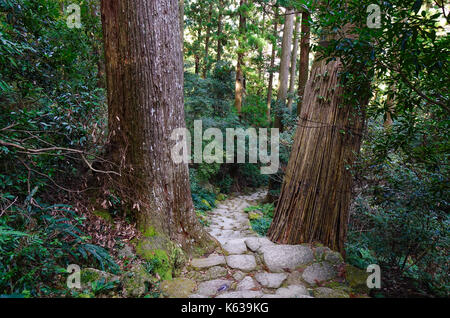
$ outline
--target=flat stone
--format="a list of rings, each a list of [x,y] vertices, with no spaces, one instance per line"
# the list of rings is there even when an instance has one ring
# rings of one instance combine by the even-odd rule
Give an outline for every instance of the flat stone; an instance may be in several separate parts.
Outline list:
[[[275,244],[268,239],[266,238],[250,237],[252,238],[247,238],[245,241],[245,243],[250,250],[254,252],[255,252],[259,251],[262,247],[274,245]]]
[[[192,267],[198,270],[199,270],[219,265],[223,265],[227,263],[226,262],[224,256],[220,256],[216,255],[214,256],[212,255],[207,258],[197,259],[193,259],[191,263]]]
[[[226,257],[226,261],[229,267],[236,269],[238,269],[245,272],[249,272],[255,269],[256,267],[256,261],[254,256],[252,255],[231,255]]]
[[[163,281],[161,284],[161,288],[162,292],[170,298],[187,298],[195,290],[196,286],[195,281],[185,278],[174,278],[176,279]]]
[[[287,274],[279,273],[256,273],[255,278],[262,286],[270,288],[279,288],[284,281],[286,280],[287,276]]]
[[[226,276],[228,274],[227,270],[223,267],[219,266],[216,266],[209,268],[206,274],[206,278],[207,276],[209,280],[215,279]]]
[[[247,247],[243,239],[233,239],[235,240],[230,240],[228,241],[222,246],[226,253],[231,254],[229,255],[238,254],[245,254],[243,253],[247,252]]]
[[[226,293],[220,295],[215,298],[261,298],[264,294],[260,291],[256,291],[247,290],[243,291],[238,291]]]
[[[281,288],[277,290],[275,295],[279,297],[280,298],[309,298],[310,296],[305,286],[299,285],[291,285],[285,288]],[[309,297],[304,297],[307,296]]]
[[[297,268],[303,265],[313,262],[314,259],[313,252],[308,246],[300,245],[275,245],[271,246],[265,246],[262,250],[264,258],[264,262],[271,272],[282,272],[286,269],[292,270]]]
[[[304,271],[302,277],[306,282],[313,285],[314,284],[332,279],[332,278],[336,277],[337,273],[336,269],[330,264],[326,262],[320,263],[315,263],[307,267]]]
[[[316,288],[313,293],[315,298],[350,298],[348,294],[345,292],[341,290],[337,290],[329,288],[323,287],[318,287],[320,288]]]
[[[217,279],[215,280],[207,281],[200,284],[199,285],[196,294],[207,296],[213,296],[221,292],[221,291],[218,290],[226,285],[228,290],[232,282],[228,280]]]
[[[246,276],[240,283],[239,282],[236,289],[238,290],[236,291],[250,290],[256,287],[258,287],[257,286],[254,280],[250,276]]]

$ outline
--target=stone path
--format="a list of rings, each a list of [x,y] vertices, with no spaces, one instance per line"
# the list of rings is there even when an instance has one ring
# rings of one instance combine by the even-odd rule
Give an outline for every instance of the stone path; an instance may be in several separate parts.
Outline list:
[[[248,217],[244,210],[248,206],[255,205],[266,196],[266,191],[260,191],[251,195],[233,196],[218,205],[216,209],[209,213],[210,225],[207,230],[222,244],[222,249],[204,258],[193,259],[182,277],[164,285],[169,297],[212,298],[308,298],[316,297],[327,298],[348,298],[349,294],[360,293],[362,291],[355,292],[352,285],[344,278],[345,265],[340,254],[325,247],[306,245],[276,245],[264,237],[260,237],[252,231]],[[180,278],[189,290],[180,290]],[[358,287],[365,288],[360,281]],[[170,289],[177,291],[170,295]]]

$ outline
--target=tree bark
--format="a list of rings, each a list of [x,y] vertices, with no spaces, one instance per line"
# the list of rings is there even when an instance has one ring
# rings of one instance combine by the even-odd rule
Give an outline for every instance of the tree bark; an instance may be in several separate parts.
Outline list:
[[[293,34],[294,16],[294,9],[286,9],[285,22],[282,43],[282,51],[280,63],[279,86],[277,100],[281,108],[285,108],[288,91],[289,74],[289,70],[291,54],[291,50]],[[277,113],[275,120],[274,127],[282,130],[282,124],[281,117]]]
[[[242,67],[244,63],[244,52],[242,48],[246,25],[246,16],[240,10],[239,18],[240,16],[239,29],[239,42],[237,64],[236,69],[235,92],[235,108],[240,116],[241,113],[244,93],[244,76],[243,72]],[[240,0],[240,9],[246,4],[246,0]]]
[[[267,97],[267,118],[270,124],[272,122],[271,115],[271,107],[273,92],[273,83],[274,75],[275,61],[277,44],[278,32],[278,8],[276,5],[275,9],[274,20],[274,24],[273,39],[271,57],[270,64],[269,77]]]
[[[109,153],[112,162],[119,166],[122,177],[117,180],[121,190],[127,197],[121,197],[129,202],[136,214],[139,230],[144,231],[152,228],[159,234],[179,244],[186,250],[191,251],[194,246],[208,246],[212,241],[197,220],[191,196],[187,164],[175,164],[171,157],[171,150],[176,141],[169,139],[174,129],[185,127],[183,103],[183,63],[180,36],[179,1],[175,0],[141,1],[135,0],[110,1],[102,0],[101,7],[105,51],[108,100]]]
[[[290,112],[292,112],[292,107],[294,99],[295,83],[296,74],[297,66],[297,57],[299,44],[300,18],[298,14],[296,16],[296,20],[294,34],[294,41],[291,58],[291,71],[290,76],[289,93],[288,102],[287,106]]]
[[[185,11],[184,0],[179,0],[179,10],[180,14],[179,19],[180,17],[180,28],[182,43],[182,49],[183,51],[184,41],[184,17]]]
[[[352,176],[348,169],[353,163],[360,148],[365,118],[365,107],[368,102],[368,90],[359,92],[357,104],[344,104],[343,96],[344,88],[338,77],[342,65],[339,59],[326,64],[326,60],[316,60],[313,64],[310,78],[305,89],[305,95],[294,143],[273,222],[268,233],[270,239],[278,243],[293,244],[318,242],[343,253],[348,221],[348,212],[351,198]]]
[[[301,42],[300,46],[301,52],[300,51],[299,73],[298,94],[297,111],[297,115],[300,116],[302,104],[304,96],[305,87],[308,80],[309,74],[309,65],[310,43],[310,27],[309,23],[310,13],[308,12],[303,12],[302,15],[301,38]]]

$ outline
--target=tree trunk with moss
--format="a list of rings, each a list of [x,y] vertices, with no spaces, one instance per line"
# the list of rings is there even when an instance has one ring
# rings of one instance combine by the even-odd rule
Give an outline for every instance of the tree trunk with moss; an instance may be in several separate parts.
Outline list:
[[[138,226],[141,231],[146,233],[153,232],[178,244],[186,250],[191,250],[195,246],[209,246],[212,240],[197,220],[191,196],[187,164],[175,164],[171,157],[171,150],[174,144],[170,137],[174,129],[185,127],[183,103],[183,64],[178,0],[139,1],[135,0],[109,1],[103,0],[101,6],[105,53],[108,98],[109,153],[112,162],[120,168],[121,177],[117,181],[122,193],[128,196],[121,198],[128,201],[136,214]]]
[[[365,118],[365,107],[368,102],[368,89],[358,92],[358,101],[348,102],[342,97],[346,89],[353,89],[342,85],[339,75],[343,68],[339,59],[326,64],[326,60],[316,59],[313,65],[310,78],[305,89],[305,95],[296,134],[273,222],[269,230],[268,235],[272,241],[285,244],[293,244],[319,242],[337,251],[344,252],[344,245],[347,229],[349,207],[351,198],[352,182],[351,167],[360,148]],[[360,83],[360,87],[368,87],[369,83]]]

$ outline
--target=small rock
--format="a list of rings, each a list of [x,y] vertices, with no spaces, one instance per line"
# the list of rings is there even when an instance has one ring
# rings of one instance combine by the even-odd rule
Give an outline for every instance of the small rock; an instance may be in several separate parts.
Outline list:
[[[123,293],[124,297],[140,297],[144,295],[147,289],[146,284],[154,284],[156,279],[149,274],[142,265],[134,265],[131,270],[127,272],[122,275],[123,286],[124,288]]]
[[[310,296],[305,286],[301,285],[291,285],[285,288],[281,288],[277,290],[275,295],[279,297],[280,298],[306,298],[303,296]]]
[[[200,258],[192,260],[191,264],[193,268],[199,270],[199,269],[203,269],[219,265],[223,265],[227,263],[226,262],[224,256],[214,255],[212,255],[207,258],[204,258],[200,259]]]
[[[213,280],[204,282],[200,284],[199,285],[196,294],[207,296],[213,296],[219,293],[219,289],[225,285],[230,286],[232,282],[227,280],[216,279],[218,280]]]
[[[247,252],[247,247],[243,239],[235,239],[237,240],[232,240],[228,241],[222,246],[225,251],[229,254],[231,255],[236,254],[245,254],[243,253]]]
[[[344,263],[344,262],[343,258],[339,252],[331,251],[325,255],[325,261],[330,262],[328,263],[336,264],[336,265]]]
[[[252,255],[232,255],[226,257],[226,261],[227,263],[231,268],[238,269],[245,272],[249,272],[255,269],[256,267],[256,261],[254,256]]]
[[[240,281],[244,278],[246,274],[241,271],[238,271],[233,274],[233,278],[238,281]]]
[[[254,288],[257,287],[257,286],[254,280],[249,276],[246,276],[237,286],[237,291],[249,290]]]
[[[292,271],[294,272],[289,273],[286,281],[287,285],[303,285],[302,272],[296,271]]]
[[[317,282],[321,282],[329,280],[335,277],[336,277],[337,273],[336,269],[330,264],[325,262],[321,263],[315,263],[307,267],[303,273],[302,278],[308,283],[313,285],[317,283]]]
[[[309,246],[301,245],[274,245],[272,246],[267,246],[262,249],[264,256],[264,262],[271,272],[282,272],[286,269],[295,269],[305,264],[311,263],[314,259],[312,250]]]
[[[186,298],[194,291],[196,287],[196,283],[192,280],[185,278],[174,278],[176,279],[163,281],[160,286],[161,286],[161,291],[170,298]]]
[[[280,273],[256,273],[255,278],[262,286],[270,288],[279,288],[284,281],[286,280],[287,276],[286,274]]]
[[[322,287],[318,287],[320,288],[316,288],[313,293],[315,298],[349,298],[349,295],[343,291],[341,290],[335,290],[330,288]]]
[[[363,270],[347,264],[345,267],[346,277],[346,279],[350,287],[354,290],[359,293],[369,293],[369,289],[367,285],[367,279],[370,274]]]
[[[252,238],[247,238],[245,241],[245,243],[250,250],[254,252],[255,252],[259,251],[261,247],[269,246],[275,244],[268,239],[266,238],[250,237]]]
[[[211,280],[226,276],[228,274],[227,270],[223,267],[219,266],[216,266],[209,268],[206,274],[206,277],[209,279],[207,280]]]

